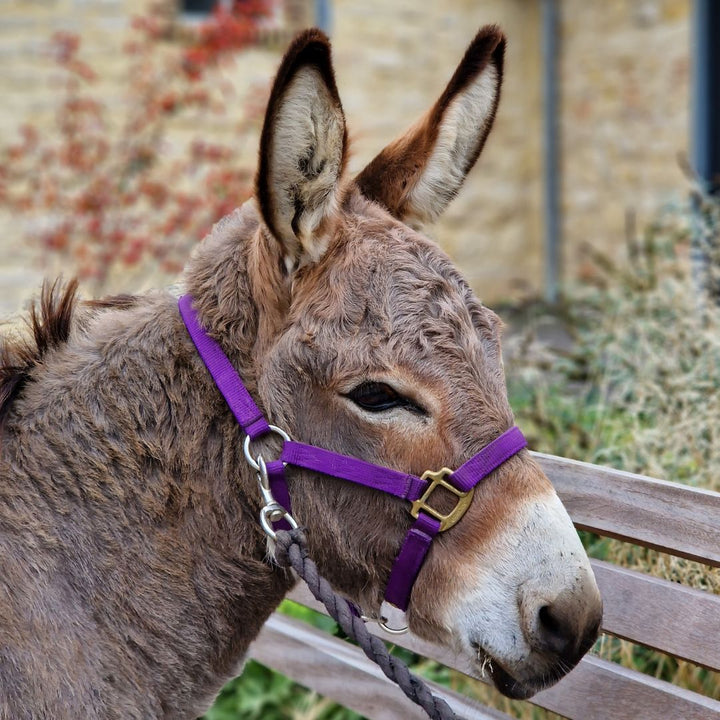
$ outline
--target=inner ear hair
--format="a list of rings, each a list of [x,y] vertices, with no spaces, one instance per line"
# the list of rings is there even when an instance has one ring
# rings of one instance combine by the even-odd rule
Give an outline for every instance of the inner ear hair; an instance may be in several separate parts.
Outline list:
[[[290,47],[282,62],[274,83],[261,135],[259,168],[256,180],[256,191],[263,218],[272,235],[282,244],[288,271],[305,261],[316,262],[326,250],[328,240],[323,237],[323,224],[336,210],[338,183],[346,162],[346,132],[344,116],[332,70],[329,41],[321,31],[314,29],[300,34]]]

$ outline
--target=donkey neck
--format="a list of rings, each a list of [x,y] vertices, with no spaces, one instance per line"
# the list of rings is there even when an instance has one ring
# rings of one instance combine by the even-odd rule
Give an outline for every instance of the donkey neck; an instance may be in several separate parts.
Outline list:
[[[194,252],[186,272],[185,285],[192,298],[200,320],[210,336],[219,343],[238,371],[251,392],[256,396],[258,369],[273,338],[277,336],[285,320],[290,302],[290,288],[281,268],[283,262],[278,244],[261,229],[255,202],[251,200],[216,224],[212,232]],[[272,408],[261,408],[268,412]]]

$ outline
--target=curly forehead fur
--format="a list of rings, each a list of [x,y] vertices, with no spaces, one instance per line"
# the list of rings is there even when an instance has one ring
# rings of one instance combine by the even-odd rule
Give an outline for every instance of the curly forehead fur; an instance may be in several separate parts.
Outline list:
[[[367,203],[360,196],[347,203],[352,212],[346,215],[334,243],[321,263],[302,270],[295,279],[290,322],[298,324],[293,330],[300,342],[295,355],[311,365],[315,379],[324,377],[327,382],[356,373],[359,367],[367,371],[390,371],[399,367],[421,369],[428,379],[438,375],[462,377],[461,367],[475,368],[474,379],[484,384],[488,397],[495,395],[505,405],[500,360],[500,320],[493,312],[482,305],[448,257],[431,241]]]
[[[299,323],[308,339],[320,334],[325,340],[332,336],[343,341],[362,330],[368,358],[372,357],[372,348],[383,348],[388,356],[401,363],[405,355],[412,355],[413,363],[436,356],[438,351],[462,361],[477,360],[479,351],[498,361],[501,323],[495,314],[480,303],[463,277],[445,254],[434,243],[405,225],[390,218],[376,207],[361,208],[367,202],[356,196],[350,207],[365,210],[364,214],[347,214],[333,245],[321,263],[301,271],[295,281],[291,320]]]

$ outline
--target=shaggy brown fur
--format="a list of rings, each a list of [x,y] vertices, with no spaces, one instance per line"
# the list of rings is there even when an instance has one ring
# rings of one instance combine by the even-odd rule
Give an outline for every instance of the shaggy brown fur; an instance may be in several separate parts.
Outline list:
[[[1,431],[10,404],[30,378],[34,368],[39,365],[50,351],[66,342],[69,336],[78,283],[74,279],[63,289],[57,280],[52,285],[46,282],[42,286],[38,310],[36,303],[31,304],[29,323],[32,339],[18,338],[12,340],[0,338],[0,429]]]
[[[74,285],[44,287],[39,310],[31,312],[32,342],[6,345],[0,375],[0,585],[0,718],[27,720],[194,718],[205,710],[223,683],[238,672],[248,645],[291,586],[293,577],[273,564],[257,519],[260,503],[254,476],[242,457],[242,433],[190,341],[173,297],[167,291],[77,306]],[[414,473],[444,465],[457,466],[513,423],[504,388],[497,317],[477,301],[446,255],[362,193],[357,185],[342,178],[345,133],[325,36],[313,30],[298,38],[281,66],[261,147],[260,204],[252,200],[219,223],[194,253],[184,276],[202,323],[224,349],[267,416],[298,439]],[[366,608],[378,608],[394,555],[411,521],[403,502],[322,476],[288,470],[294,514],[307,529],[314,558],[332,583]],[[457,554],[491,546],[497,533],[509,525],[516,501],[550,493],[549,483],[524,452],[484,482],[465,521],[439,540],[422,571],[411,603],[410,626],[425,637],[448,643],[442,611],[458,592]],[[367,378],[386,380],[425,410],[415,414],[397,410],[371,417],[353,404],[346,394]],[[284,207],[291,196],[292,228],[315,228],[304,237],[280,237],[271,229],[288,225]],[[539,678],[572,661],[547,652]],[[317,146],[307,147],[307,117],[319,117]],[[302,144],[277,128],[295,116]],[[287,153],[270,153],[279,132],[288,144]],[[503,41],[497,30],[484,30],[481,45],[492,35],[495,49]],[[301,68],[305,74],[302,93],[291,82]],[[258,441],[269,458],[277,449]],[[318,167],[306,173],[309,156]]]

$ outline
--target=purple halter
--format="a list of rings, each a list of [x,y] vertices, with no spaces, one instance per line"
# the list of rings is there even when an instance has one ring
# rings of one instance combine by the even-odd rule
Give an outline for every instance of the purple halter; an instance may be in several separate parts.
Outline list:
[[[410,501],[412,505],[410,511],[416,519],[406,536],[392,568],[386,589],[382,612],[388,631],[402,632],[407,628],[387,627],[388,614],[404,614],[408,607],[413,586],[434,538],[440,532],[448,529],[460,520],[469,506],[476,484],[528,444],[518,427],[512,427],[490,443],[455,471],[444,468],[438,472],[426,472],[421,478],[313,446],[289,440],[283,432],[269,424],[243,384],[238,374],[218,344],[208,336],[199,323],[189,295],[179,298],[180,313],[199,354],[246,435],[245,448],[248,456],[249,442],[274,431],[285,439],[280,459],[263,464],[269,483],[269,490],[265,497],[266,501],[279,503],[285,511],[285,518],[290,517],[290,499],[284,475],[285,465],[291,465],[362,485]],[[457,504],[448,514],[442,514],[428,504],[438,485],[457,496]],[[273,524],[280,529],[288,529],[287,518]],[[260,467],[251,461],[257,471]]]

